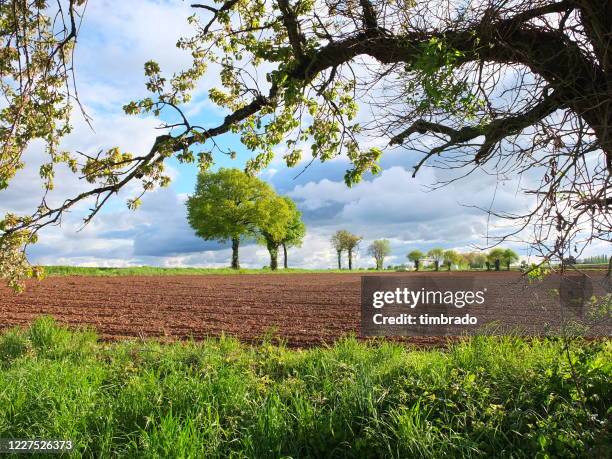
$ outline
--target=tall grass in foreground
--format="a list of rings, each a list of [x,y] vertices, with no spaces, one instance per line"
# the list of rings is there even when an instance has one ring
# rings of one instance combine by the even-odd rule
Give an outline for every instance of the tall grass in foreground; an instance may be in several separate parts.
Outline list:
[[[475,338],[443,351],[417,351],[392,343],[365,344],[348,338],[327,349],[292,350],[266,343],[251,348],[229,338],[170,344],[147,342],[99,343],[92,332],[71,332],[47,318],[37,320],[28,330],[10,329],[0,337],[0,437],[73,439],[79,455],[93,457],[360,457],[611,457],[610,423],[612,347],[610,342],[582,343],[571,348],[572,362],[583,392],[578,392],[572,379],[570,367],[559,342],[550,340],[527,342],[513,338]]]

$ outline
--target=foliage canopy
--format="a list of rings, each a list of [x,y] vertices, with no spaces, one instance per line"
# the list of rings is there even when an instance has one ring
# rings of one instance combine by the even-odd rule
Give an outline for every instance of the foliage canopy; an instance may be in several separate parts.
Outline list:
[[[248,175],[237,169],[229,169],[223,168],[216,172],[204,172],[199,174],[194,194],[187,199],[188,221],[195,230],[197,235],[203,239],[225,241],[229,239],[255,235],[260,224],[270,219],[273,208],[265,202],[275,198],[275,193],[269,185],[256,177]]]
[[[384,267],[384,258],[391,254],[391,249],[390,242],[386,239],[382,239],[380,240],[376,240],[371,243],[368,248],[368,254],[372,256],[375,260],[376,264],[376,269],[381,271]]]

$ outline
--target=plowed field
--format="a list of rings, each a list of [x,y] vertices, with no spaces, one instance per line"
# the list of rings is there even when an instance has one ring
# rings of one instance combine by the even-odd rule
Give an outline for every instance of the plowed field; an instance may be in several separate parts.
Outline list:
[[[349,333],[359,334],[360,320],[360,281],[362,274],[351,274],[223,275],[179,276],[51,277],[39,282],[30,282],[24,294],[16,295],[4,287],[0,287],[0,328],[26,324],[39,315],[53,315],[59,322],[73,326],[85,325],[94,327],[104,339],[119,339],[129,337],[166,337],[170,339],[192,338],[199,339],[224,333],[248,342],[260,340],[265,334],[282,338],[291,346],[309,346],[332,341]],[[516,273],[493,272],[476,274],[487,277],[489,282],[506,284],[520,276]],[[506,288],[508,305],[515,305],[522,292]],[[445,338],[409,338],[419,344],[435,344]],[[413,276],[422,274],[389,272],[388,276]],[[473,273],[437,273],[441,276],[473,275]],[[510,306],[507,313],[514,313]]]

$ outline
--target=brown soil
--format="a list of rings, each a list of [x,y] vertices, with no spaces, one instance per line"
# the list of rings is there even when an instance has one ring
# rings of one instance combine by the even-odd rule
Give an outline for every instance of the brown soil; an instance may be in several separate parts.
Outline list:
[[[0,290],[0,328],[28,324],[39,315],[50,315],[63,324],[94,327],[104,339],[118,339],[132,337],[166,337],[170,339],[194,338],[199,339],[224,333],[248,342],[258,341],[268,334],[282,339],[292,346],[310,346],[323,343],[329,343],[346,334],[359,334],[360,322],[360,280],[363,273],[349,274],[234,275],[89,277],[83,276],[51,277],[40,282],[29,282],[25,293],[17,295],[1,285]],[[507,283],[518,278],[518,273],[478,273],[493,283]],[[446,338],[408,338],[414,344],[441,344]],[[386,276],[412,276],[420,274],[408,273],[390,273]],[[474,275],[470,273],[440,273],[437,275]],[[516,297],[513,291],[509,297]]]

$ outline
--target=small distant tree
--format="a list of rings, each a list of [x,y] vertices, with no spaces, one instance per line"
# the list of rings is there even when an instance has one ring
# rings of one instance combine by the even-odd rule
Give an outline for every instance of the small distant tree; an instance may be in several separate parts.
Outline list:
[[[198,175],[195,193],[187,199],[188,222],[195,231],[196,235],[206,240],[231,241],[232,245],[232,254],[231,267],[239,270],[239,246],[241,238],[255,236],[258,226],[268,218],[269,206],[265,204],[276,195],[269,185],[256,177],[249,175],[238,169],[222,169],[217,172],[205,172]]]
[[[352,270],[352,263],[354,250],[357,248],[362,239],[362,237],[351,233],[347,231],[342,231],[342,236],[343,248],[347,251],[348,257],[348,264],[349,270]]]
[[[488,268],[492,263],[495,268],[495,271],[500,271],[500,267],[503,260],[505,256],[505,249],[501,248],[493,248],[489,253],[487,257],[489,263]]]
[[[478,252],[474,252],[473,265],[473,267],[480,268],[486,267],[485,266],[487,259],[486,255],[482,253]]]
[[[283,197],[288,206],[291,213],[291,216],[287,224],[285,235],[281,242],[281,245],[283,249],[283,255],[284,259],[283,264],[284,268],[288,269],[288,262],[287,247],[300,247],[306,232],[306,227],[301,218],[301,213],[298,209],[294,201],[288,197]]]
[[[444,250],[440,248],[433,248],[427,252],[427,256],[431,258],[434,262],[435,271],[439,271],[439,268],[440,264],[444,259]]]
[[[341,269],[341,258],[342,252],[346,250],[348,255],[348,266],[349,270],[352,270],[352,263],[354,251],[358,246],[362,239],[362,237],[351,233],[346,230],[338,230],[332,237],[331,241],[337,253],[338,259],[338,269]]]
[[[368,248],[368,254],[374,257],[376,264],[376,270],[382,270],[384,266],[384,260],[391,252],[389,240],[383,239],[373,241]]]
[[[415,270],[419,272],[420,261],[424,256],[423,252],[419,250],[413,250],[407,254],[407,258],[414,263]]]
[[[460,257],[459,253],[454,250],[446,250],[443,254],[443,258],[444,264],[448,267],[448,271],[451,271],[451,268],[453,264],[459,263],[460,259]]]
[[[573,265],[577,264],[577,260],[574,256],[570,255],[568,257],[564,257],[562,260],[562,261],[564,265]]]
[[[519,256],[513,250],[509,249],[505,249],[503,253],[502,259],[507,268],[508,272],[510,270],[510,266],[511,264],[516,262],[519,260]]]
[[[331,242],[337,254],[338,269],[341,270],[342,268],[341,264],[342,252],[344,249],[342,234],[342,230],[335,232],[331,238]]]
[[[471,251],[473,252],[462,253],[461,256],[463,262],[470,268],[480,268],[484,267],[485,256],[478,252]]]

